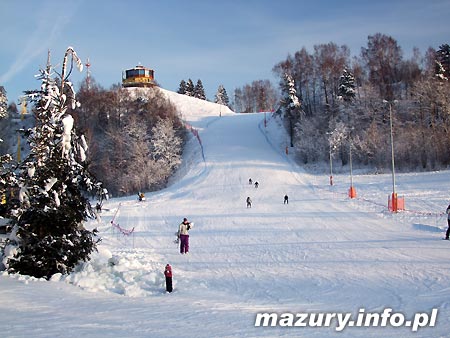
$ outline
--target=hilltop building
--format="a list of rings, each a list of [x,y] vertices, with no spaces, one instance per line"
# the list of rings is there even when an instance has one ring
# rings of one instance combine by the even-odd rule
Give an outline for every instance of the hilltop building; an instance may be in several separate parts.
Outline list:
[[[145,67],[141,65],[136,66],[136,67],[129,69],[123,71],[122,76],[122,85],[125,89],[125,87],[151,87],[156,85],[154,78],[154,70]]]

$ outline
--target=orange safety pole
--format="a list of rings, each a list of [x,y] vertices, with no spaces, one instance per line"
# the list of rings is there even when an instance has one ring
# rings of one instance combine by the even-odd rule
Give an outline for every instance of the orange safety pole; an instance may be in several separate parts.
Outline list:
[[[354,198],[356,198],[356,190],[352,185],[349,190],[349,197],[353,199]]]
[[[390,211],[394,212],[397,212],[398,210],[398,204],[397,197],[397,193],[392,193],[392,200],[391,205],[392,203],[392,210]]]

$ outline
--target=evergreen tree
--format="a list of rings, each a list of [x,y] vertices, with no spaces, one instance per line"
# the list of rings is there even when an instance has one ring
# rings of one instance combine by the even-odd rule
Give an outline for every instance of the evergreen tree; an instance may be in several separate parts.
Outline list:
[[[199,99],[206,100],[206,97],[203,85],[201,80],[199,78],[194,89],[194,97]]]
[[[190,79],[187,80],[185,91],[185,95],[190,96],[194,96],[195,88],[192,80]]]
[[[436,60],[435,65],[435,76],[439,79],[444,80],[448,80],[448,77],[445,76],[446,71],[445,70],[441,62],[440,61]]]
[[[8,116],[7,107],[7,98],[6,91],[3,86],[0,86],[0,119],[6,118]]]
[[[215,96],[215,103],[221,104],[229,107],[229,99],[226,91],[223,85],[219,85],[217,92]]]
[[[36,106],[35,112],[36,125],[28,131],[28,140],[31,150],[29,155],[19,167],[17,181],[18,181],[20,205],[15,211],[12,221],[12,231],[7,241],[4,262],[8,272],[47,278],[56,273],[69,274],[79,262],[89,260],[89,256],[96,248],[96,230],[90,231],[83,228],[83,222],[93,215],[90,203],[83,191],[91,191],[100,187],[87,170],[86,155],[87,147],[84,136],[79,136],[74,127],[74,119],[67,111],[69,102],[74,108],[77,104],[72,84],[68,81],[67,64],[69,57],[82,71],[82,62],[70,46],[66,51],[59,81],[53,80],[53,69],[49,59],[46,69],[40,71],[41,90],[28,93]]]
[[[5,155],[3,152],[3,146],[5,145],[5,141],[0,137],[0,217],[8,217],[7,195],[8,191],[7,187],[15,184],[16,180],[14,171],[11,166],[12,162],[12,157],[5,152]],[[6,129],[3,125],[3,121],[8,117],[7,104],[7,99],[6,92],[3,86],[0,86],[0,127],[1,135],[6,135]]]
[[[187,85],[185,81],[183,80],[181,80],[178,91],[179,94],[185,94],[186,92],[186,85]]]
[[[339,80],[338,95],[342,97],[342,98],[345,102],[349,102],[353,101],[356,95],[355,86],[355,79],[353,75],[345,69],[344,69],[343,73],[340,78]]]
[[[10,218],[10,213],[11,207],[8,203],[10,199],[9,192],[9,186],[17,186],[17,181],[13,165],[13,158],[9,153],[4,155],[0,155],[0,217]]]
[[[439,49],[436,53],[436,73],[439,77],[449,79],[450,77],[450,45],[446,44],[444,44],[439,47]]]
[[[280,103],[281,104],[281,108],[284,113],[284,117],[288,120],[289,127],[290,141],[290,146],[293,147],[294,125],[300,120],[301,116],[301,104],[296,94],[295,83],[293,79],[289,74],[285,73],[281,86],[282,94],[283,96]]]
[[[8,139],[5,137],[7,134],[7,126],[3,123],[7,118],[9,114],[8,115],[7,104],[7,99],[6,92],[3,86],[0,86],[0,139],[0,155],[3,154],[3,147],[5,144],[4,142]],[[4,138],[6,139],[1,139]]]

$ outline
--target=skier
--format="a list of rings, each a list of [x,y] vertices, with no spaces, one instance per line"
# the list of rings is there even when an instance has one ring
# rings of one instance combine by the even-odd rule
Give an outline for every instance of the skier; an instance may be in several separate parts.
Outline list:
[[[144,193],[140,192],[138,194],[138,200],[140,201],[144,201],[145,200],[145,196]]]
[[[172,269],[170,265],[168,263],[165,268],[164,275],[165,275],[166,287],[166,291],[170,293],[173,291],[172,278]]]
[[[184,218],[182,223],[179,225],[178,236],[178,237],[180,241],[180,253],[183,254],[187,254],[189,250],[189,235],[188,231],[192,228],[194,223],[187,220],[187,218]]]
[[[257,187],[258,189],[259,183],[257,181],[256,181],[254,185],[256,189]]]
[[[446,232],[445,239],[448,240],[449,240],[450,232],[450,203],[446,210],[447,216],[448,228]]]
[[[247,208],[251,208],[252,204],[251,198],[249,197],[247,197],[246,202]]]
[[[253,183],[251,178],[250,177],[248,183],[249,181],[249,185],[252,185]]]
[[[288,196],[287,193],[284,197],[284,204],[288,204]]]

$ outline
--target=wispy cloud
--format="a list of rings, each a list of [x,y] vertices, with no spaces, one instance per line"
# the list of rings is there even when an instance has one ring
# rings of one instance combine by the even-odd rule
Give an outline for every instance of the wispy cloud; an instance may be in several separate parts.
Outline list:
[[[0,75],[0,83],[5,84],[31,63],[33,63],[37,57],[41,56],[62,33],[73,15],[76,7],[73,5],[64,5],[64,9],[61,4],[47,2],[42,4],[35,16],[35,29],[28,37],[20,49],[13,62],[4,74]]]

